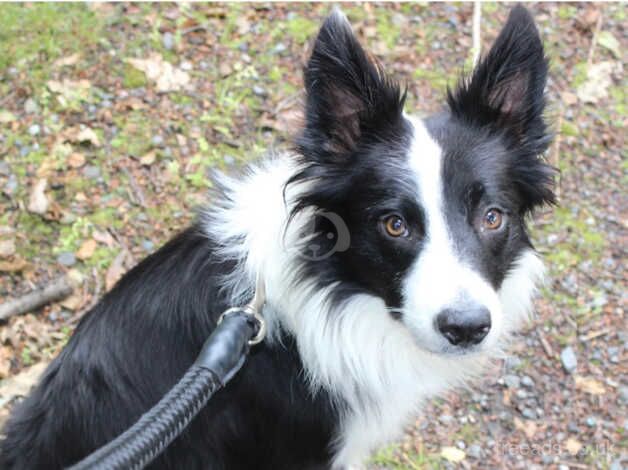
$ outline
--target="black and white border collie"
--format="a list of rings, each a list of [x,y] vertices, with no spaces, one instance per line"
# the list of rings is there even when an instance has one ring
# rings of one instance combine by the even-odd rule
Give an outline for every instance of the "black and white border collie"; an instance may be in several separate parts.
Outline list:
[[[547,63],[534,21],[524,7],[516,6],[492,48],[469,77],[448,94],[446,110],[425,119],[404,114],[404,92],[360,46],[343,14],[335,10],[322,26],[305,69],[306,104],[305,125],[292,154],[277,155],[247,169],[243,176],[219,178],[217,196],[198,222],[131,270],[83,320],[29,397],[17,406],[4,431],[0,460],[2,469],[55,469],[68,466],[121,433],[162,397],[194,360],[222,310],[251,300],[257,273],[265,283],[267,298],[263,313],[270,330],[265,342],[255,347],[245,366],[154,464],[154,469],[270,469],[359,468],[376,447],[399,436],[422,402],[476,375],[502,350],[505,341],[527,316],[543,269],[526,233],[525,219],[536,206],[553,202],[553,171],[540,157],[550,141],[543,117]]]

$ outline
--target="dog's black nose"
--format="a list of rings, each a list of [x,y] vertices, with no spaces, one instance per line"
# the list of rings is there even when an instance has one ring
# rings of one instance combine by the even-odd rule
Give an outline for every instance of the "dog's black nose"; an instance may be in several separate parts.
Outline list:
[[[446,309],[439,313],[436,319],[436,324],[438,329],[441,333],[451,344],[463,347],[479,344],[485,338],[489,331],[491,326],[491,319],[489,310],[485,307],[481,306],[477,306],[462,310]]]

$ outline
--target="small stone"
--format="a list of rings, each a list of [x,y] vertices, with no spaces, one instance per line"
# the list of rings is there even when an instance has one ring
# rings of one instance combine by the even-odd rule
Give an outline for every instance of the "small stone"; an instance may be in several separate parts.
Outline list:
[[[528,396],[527,392],[524,390],[520,389],[516,391],[516,394],[517,398],[522,400],[527,398]]]
[[[467,451],[467,455],[472,458],[476,459],[480,459],[482,456],[482,450],[480,446],[476,444],[472,444]]]
[[[281,43],[277,43],[277,45],[273,48],[273,52],[277,54],[280,54],[286,51],[287,48],[283,43],[279,42]]]
[[[596,420],[595,418],[590,416],[586,420],[586,425],[591,428],[596,426]]]
[[[572,347],[566,347],[561,351],[560,355],[562,364],[564,368],[568,373],[572,373],[576,370],[577,366],[577,358],[574,351]]]
[[[142,247],[147,251],[152,251],[154,247],[154,243],[150,240],[147,239],[142,241]]]
[[[83,172],[84,176],[91,179],[95,179],[99,177],[100,177],[100,168],[96,166],[92,165],[89,165],[84,168]]]
[[[569,466],[562,464],[558,466],[558,470],[570,470],[569,467]]]
[[[515,369],[520,366],[522,361],[521,360],[518,356],[508,356],[505,362],[506,369],[511,370]]]
[[[28,133],[33,136],[39,135],[41,130],[41,127],[37,124],[32,124],[28,129]]]
[[[457,442],[456,445],[459,449],[464,450],[466,449],[466,445],[464,441],[461,440]]]
[[[73,252],[63,252],[57,257],[57,261],[61,264],[65,266],[73,266],[76,262],[76,258]]]
[[[10,168],[7,162],[3,161],[0,161],[0,175],[7,176],[10,174]]]
[[[510,388],[515,389],[519,387],[520,385],[520,380],[518,376],[510,374],[509,374],[504,377],[504,381],[507,387]]]
[[[164,140],[162,136],[159,134],[157,134],[152,137],[151,141],[154,146],[159,147],[163,145],[164,144]]]
[[[619,389],[619,401],[624,404],[628,403],[628,386],[621,386]]]
[[[452,422],[453,421],[453,417],[450,415],[444,414],[439,417],[439,421],[444,424],[448,424]]]
[[[235,164],[235,158],[231,155],[225,155],[224,157],[224,161],[227,165],[231,166]]]
[[[167,50],[172,50],[174,46],[175,40],[174,35],[170,32],[165,32],[162,37],[162,43],[163,47]]]
[[[521,412],[522,416],[527,419],[533,420],[536,419],[536,414],[533,409],[528,408],[524,408]]]
[[[535,383],[533,379],[530,377],[526,375],[524,376],[523,376],[521,380],[521,384],[525,387],[529,389],[531,389],[535,387]]]
[[[622,459],[621,458],[612,462],[609,468],[609,470],[624,470],[625,468],[622,463]]]
[[[574,433],[576,434],[580,432],[578,425],[574,422],[572,421],[568,424],[568,428],[567,428],[570,433]]]
[[[4,191],[6,194],[10,196],[14,194],[17,189],[19,184],[17,178],[15,174],[11,174],[8,179],[7,183],[5,184]]]
[[[266,97],[268,94],[266,90],[262,87],[258,85],[253,85],[252,90],[254,94],[260,97]]]
[[[24,103],[24,111],[28,114],[34,114],[38,112],[39,108],[37,102],[31,98],[28,98]]]

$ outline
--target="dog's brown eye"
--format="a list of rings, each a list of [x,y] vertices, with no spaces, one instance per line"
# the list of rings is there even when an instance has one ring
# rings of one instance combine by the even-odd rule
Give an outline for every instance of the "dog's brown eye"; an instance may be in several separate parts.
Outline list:
[[[390,236],[395,238],[407,235],[408,231],[407,226],[404,220],[400,216],[396,215],[392,215],[384,218],[384,226],[387,234]]]
[[[503,218],[501,211],[497,209],[493,208],[486,212],[484,217],[483,224],[484,228],[491,230],[496,230],[500,228],[502,224]]]

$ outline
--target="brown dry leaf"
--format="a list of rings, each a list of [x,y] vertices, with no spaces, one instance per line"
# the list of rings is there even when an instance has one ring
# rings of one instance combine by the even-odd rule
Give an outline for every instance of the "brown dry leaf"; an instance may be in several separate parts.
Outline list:
[[[91,84],[89,81],[84,79],[76,81],[65,79],[62,81],[51,80],[46,83],[49,90],[57,95],[57,99],[61,106],[66,106],[71,102],[89,99]]]
[[[93,239],[100,243],[105,245],[110,248],[116,245],[116,242],[112,236],[109,232],[105,231],[94,230],[92,234]]]
[[[68,156],[67,161],[70,167],[75,168],[79,168],[83,166],[86,162],[86,160],[85,156],[81,153],[77,152],[73,152]]]
[[[58,59],[53,63],[53,67],[56,68],[60,68],[66,66],[70,66],[75,65],[79,61],[81,57],[79,53],[75,53],[65,57]]]
[[[601,99],[608,97],[608,88],[613,84],[613,73],[621,74],[622,66],[620,62],[604,61],[603,62],[592,64],[587,71],[587,78],[585,82],[577,88],[577,95],[580,100],[585,103],[596,103]]]
[[[0,262],[0,272],[20,272],[24,270],[29,264],[23,259],[18,257],[10,261],[6,261]]]
[[[126,255],[126,251],[122,250],[116,257],[111,264],[106,273],[105,280],[105,287],[108,292],[122,276],[125,273],[124,262]]]
[[[564,103],[569,106],[577,103],[578,99],[577,95],[573,93],[566,91],[560,94],[561,97]]]
[[[77,294],[74,294],[66,298],[61,302],[60,303],[63,307],[69,310],[75,311],[79,309],[82,305],[83,301],[81,296]]]
[[[9,240],[0,240],[0,258],[7,258],[14,255],[16,250],[15,243],[16,242],[12,239],[7,239]]]
[[[84,142],[90,142],[93,146],[98,147],[101,145],[100,141],[97,135],[94,130],[88,127],[84,127],[76,136],[76,141],[83,143]]]
[[[10,401],[17,397],[26,396],[30,390],[36,383],[48,364],[47,362],[42,362],[25,369],[18,374],[5,380],[0,383],[0,401],[5,402]]]
[[[43,178],[38,180],[36,184],[33,187],[29,199],[29,203],[27,208],[29,212],[42,215],[46,213],[49,205],[49,201],[45,194],[46,189],[48,184],[46,179]]]
[[[185,71],[180,69],[165,61],[161,55],[157,53],[151,53],[147,59],[138,59],[130,58],[125,61],[144,73],[148,79],[156,83],[156,90],[162,92],[176,91],[180,90],[188,85],[190,81],[190,75]]]
[[[140,163],[145,166],[149,166],[153,164],[154,163],[156,159],[156,155],[155,151],[151,151],[146,154],[140,158]]]
[[[446,446],[441,449],[440,455],[445,459],[450,462],[459,463],[464,460],[466,456],[465,452],[460,449],[453,447]]]
[[[97,246],[97,242],[93,239],[88,239],[82,244],[76,253],[76,257],[81,260],[86,260],[92,257]]]
[[[586,393],[594,395],[602,395],[606,393],[606,390],[603,384],[595,379],[590,377],[575,376],[574,379],[576,388]]]
[[[579,441],[574,438],[569,437],[566,441],[565,446],[568,452],[572,455],[577,455],[578,453],[581,449],[583,445]]]
[[[526,422],[516,417],[514,419],[515,428],[519,430],[524,432],[524,433],[528,439],[532,439],[536,433],[537,429],[537,426],[535,422],[526,420]]]
[[[7,346],[2,346],[0,349],[0,379],[3,379],[9,376],[11,367],[11,360],[14,356],[13,349]]]

